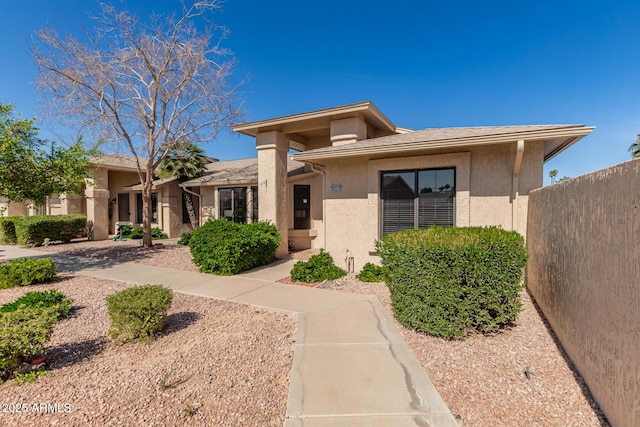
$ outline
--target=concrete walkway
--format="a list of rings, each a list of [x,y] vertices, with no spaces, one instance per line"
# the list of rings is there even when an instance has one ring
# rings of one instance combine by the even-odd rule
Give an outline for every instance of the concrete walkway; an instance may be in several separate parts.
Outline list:
[[[278,279],[288,276],[295,260],[283,261],[239,275],[227,277],[150,266],[132,263],[118,263],[73,256],[46,253],[10,246],[0,246],[0,261],[23,257],[51,257],[60,271],[70,272],[138,284],[161,284],[182,293],[219,299],[272,309],[299,313],[299,322],[291,375],[285,427],[346,426],[457,426],[456,422],[386,311],[376,297],[276,283]]]

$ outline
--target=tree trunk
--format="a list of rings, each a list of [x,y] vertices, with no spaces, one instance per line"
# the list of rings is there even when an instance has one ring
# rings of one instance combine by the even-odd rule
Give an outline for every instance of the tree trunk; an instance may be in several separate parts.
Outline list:
[[[142,192],[142,196],[143,224],[142,223],[143,230],[143,234],[142,245],[145,247],[152,247],[151,229],[152,213],[151,198],[152,188],[152,184],[153,180],[152,175],[147,170],[147,175],[145,178]]]
[[[198,221],[193,204],[191,194],[190,194],[185,191],[183,191],[183,196],[184,200],[192,227],[195,229],[199,226]]]

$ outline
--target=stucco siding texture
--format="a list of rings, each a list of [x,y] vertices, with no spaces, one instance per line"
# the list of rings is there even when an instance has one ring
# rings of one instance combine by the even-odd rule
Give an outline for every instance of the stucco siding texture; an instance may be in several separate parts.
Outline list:
[[[456,171],[455,225],[459,227],[496,225],[511,231],[513,223],[513,171],[516,153],[516,143],[479,147],[475,147],[467,151],[379,159],[351,158],[329,160],[326,165],[327,249],[341,267],[348,249],[354,259],[356,273],[367,262],[380,262],[374,253],[376,240],[381,238],[380,173],[384,171],[454,167]],[[524,235],[526,231],[527,195],[529,191],[542,185],[543,143],[527,143],[525,147],[518,182],[519,193],[517,211],[518,231]],[[339,185],[340,191],[332,191],[332,185],[336,190]]]
[[[366,160],[355,161],[351,160],[335,160],[328,163],[325,169],[326,173],[326,181],[325,194],[327,251],[332,255],[337,265],[343,268],[347,268],[345,260],[348,251],[356,262],[355,271],[358,272],[369,259],[369,248],[371,244],[368,238],[368,219],[367,164]],[[340,186],[339,191],[331,191],[332,185],[335,190]]]
[[[531,192],[529,198],[527,247],[531,257],[527,266],[527,285],[568,354],[612,425],[629,427],[640,425],[640,189],[640,158]]]

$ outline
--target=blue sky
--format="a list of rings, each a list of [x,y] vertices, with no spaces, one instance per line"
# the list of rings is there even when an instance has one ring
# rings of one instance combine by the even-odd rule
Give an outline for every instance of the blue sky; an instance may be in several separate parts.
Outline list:
[[[548,170],[559,169],[559,176],[576,176],[631,159],[627,151],[640,129],[640,1],[553,1],[521,2],[505,1],[401,2],[325,0],[321,2],[283,1],[272,2],[228,0],[214,19],[232,32],[223,45],[235,52],[238,62],[234,79],[250,78],[242,90],[247,122],[367,100],[371,101],[397,125],[413,128],[490,125],[580,123],[596,127],[596,131],[545,165],[545,184],[549,182]],[[28,53],[28,42],[37,28],[50,25],[62,32],[76,33],[89,24],[85,14],[96,6],[88,0],[26,0],[4,3],[0,21],[0,103],[12,102],[25,117],[37,116],[38,96],[32,84],[36,71]],[[205,147],[211,156],[226,159],[255,156],[254,140],[225,133]],[[135,11],[150,7],[161,14],[178,8],[179,0],[127,1]],[[44,122],[41,135],[53,139],[66,133]]]

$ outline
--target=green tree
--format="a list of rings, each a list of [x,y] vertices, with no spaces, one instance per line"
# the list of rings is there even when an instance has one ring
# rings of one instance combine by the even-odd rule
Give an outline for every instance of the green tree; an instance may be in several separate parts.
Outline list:
[[[81,136],[75,143],[68,147],[57,146],[55,142],[38,139],[38,129],[35,125],[35,119],[25,119],[15,114],[13,105],[0,104],[0,196],[11,202],[33,202],[36,206],[44,204],[48,196],[66,193],[82,194],[82,184],[89,175],[90,157],[97,154],[97,150],[86,150]]]
[[[31,52],[39,71],[37,82],[45,97],[49,113],[68,122],[72,125],[94,130],[118,146],[126,149],[135,157],[139,179],[142,185],[142,204],[143,246],[151,247],[151,206],[152,184],[157,169],[173,146],[188,141],[206,142],[216,138],[219,131],[234,123],[242,112],[236,97],[236,86],[228,83],[235,60],[231,52],[220,46],[227,33],[225,28],[211,21],[213,13],[220,8],[221,0],[186,0],[176,3],[178,11],[175,15],[151,14],[149,18],[143,18],[106,2],[99,2],[101,10],[95,20],[96,26],[81,38],[59,34],[49,27],[39,31]],[[126,2],[109,2],[120,6]]]
[[[165,178],[176,177],[180,183],[203,175],[206,169],[205,164],[206,157],[203,149],[194,143],[182,143],[172,148],[167,154],[158,169],[158,177]],[[183,200],[186,205],[191,225],[194,229],[198,227],[198,220],[193,205],[191,194],[182,189]]]
[[[638,134],[636,138],[636,142],[629,147],[629,151],[631,154],[633,158],[639,158],[640,156],[640,134]]]
[[[551,178],[551,182],[552,184],[555,183],[556,178],[558,174],[558,170],[556,169],[552,169],[554,170],[549,171],[549,177]]]

